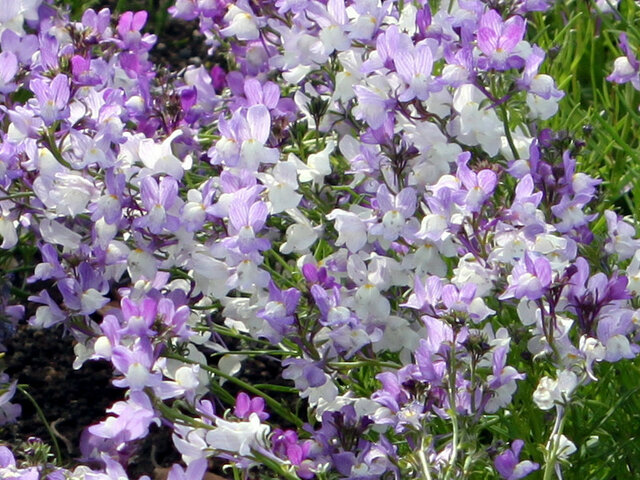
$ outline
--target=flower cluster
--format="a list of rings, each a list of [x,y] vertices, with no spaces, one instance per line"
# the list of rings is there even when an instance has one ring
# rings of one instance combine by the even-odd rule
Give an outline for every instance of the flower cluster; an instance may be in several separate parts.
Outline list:
[[[148,56],[157,38],[143,31],[147,12],[126,12],[114,21],[109,10],[87,10],[77,23],[47,1],[21,1],[16,12],[0,16],[0,119],[0,261],[16,256],[22,243],[37,245],[37,263],[28,279],[31,327],[46,328],[62,325],[75,339],[76,368],[97,358],[112,363],[115,385],[126,392],[101,421],[85,429],[80,447],[85,461],[100,461],[103,469],[19,466],[7,448],[0,451],[0,472],[16,479],[47,473],[49,478],[106,479],[126,477],[125,469],[153,424],[169,428],[184,465],[173,465],[168,479],[201,479],[214,456],[239,473],[262,467],[286,479],[466,478],[474,473],[517,480],[539,469],[558,471],[576,447],[562,430],[571,398],[582,386],[597,380],[596,364],[634,358],[640,350],[639,312],[630,300],[639,291],[640,245],[634,226],[611,210],[603,214],[607,235],[596,236],[598,180],[576,170],[580,144],[540,125],[555,114],[563,94],[543,69],[545,52],[527,39],[527,15],[549,9],[549,1],[480,2],[361,0],[179,0],[169,10],[174,17],[198,23],[214,58],[226,58],[224,67],[191,66],[179,74],[155,68]],[[505,422],[523,402],[554,414],[555,423],[540,451],[487,422]],[[241,374],[257,355],[277,358],[284,386],[252,385]],[[622,36],[626,56],[616,61],[613,82],[638,81],[638,61]],[[11,329],[26,311],[0,290],[2,311]],[[1,419],[11,421],[19,412],[9,401],[16,387],[6,379],[9,388],[0,398]],[[602,248],[599,264],[583,252],[597,241]],[[533,401],[518,394],[523,380],[533,386]]]

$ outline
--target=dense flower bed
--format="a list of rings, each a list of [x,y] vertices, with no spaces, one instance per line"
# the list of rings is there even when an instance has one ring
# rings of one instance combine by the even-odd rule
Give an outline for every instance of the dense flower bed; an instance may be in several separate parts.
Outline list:
[[[113,364],[114,384],[127,393],[82,435],[82,459],[72,466],[56,463],[45,452],[18,463],[8,446],[0,447],[1,478],[119,479],[152,424],[170,428],[183,464],[172,467],[168,480],[202,479],[213,456],[236,478],[396,479],[560,477],[578,446],[564,434],[566,412],[586,385],[597,380],[597,364],[635,358],[638,352],[640,245],[634,226],[612,210],[599,215],[593,207],[601,181],[577,170],[580,142],[539,125],[554,116],[564,94],[542,69],[547,54],[527,37],[527,17],[550,8],[549,0],[443,2],[374,0],[178,0],[169,12],[182,20],[196,20],[219,65],[167,73],[148,61],[156,36],[142,32],[148,13],[128,11],[115,19],[109,10],[87,10],[79,22],[46,0],[14,0],[0,11],[0,229],[3,269],[13,271],[21,245],[38,246],[28,283],[48,285],[21,303],[2,289],[0,312],[5,339],[24,315],[35,329],[61,325],[75,340],[76,367],[99,358]],[[243,380],[240,369],[256,355],[279,359],[287,385],[255,385]],[[640,88],[639,64],[625,34],[610,80]],[[21,414],[13,399],[18,383],[4,376],[0,407],[4,424]],[[515,413],[533,423],[548,411],[544,442],[536,444],[527,428],[514,428]],[[595,245],[602,247],[596,260],[584,253]],[[228,392],[229,383],[242,391],[236,397]]]

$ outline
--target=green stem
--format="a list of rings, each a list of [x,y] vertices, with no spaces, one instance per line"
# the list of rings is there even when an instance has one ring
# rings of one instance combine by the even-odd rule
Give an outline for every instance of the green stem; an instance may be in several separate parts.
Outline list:
[[[60,150],[57,145],[52,131],[48,129],[45,138],[45,143],[55,158],[59,163],[67,168],[72,169],[71,165],[63,158]]]
[[[31,192],[20,192],[22,193],[7,194],[7,196],[1,197],[0,196],[0,201],[11,200],[19,198],[28,197],[35,197],[35,193]]]
[[[520,157],[514,142],[508,122],[508,116],[505,104],[501,104],[500,107],[502,113],[503,119],[503,124],[506,138],[511,151],[514,158],[516,160],[520,159]]]
[[[166,405],[160,400],[155,401],[155,407],[160,411],[165,418],[173,422],[180,421],[184,424],[191,426],[195,428],[202,428],[211,430],[215,428],[211,425],[201,422]]]
[[[563,429],[566,416],[564,414],[564,408],[561,406],[557,406],[555,411],[557,411],[555,424],[551,433],[549,441],[547,444],[547,448],[549,451],[546,461],[543,480],[552,480],[554,474],[558,456],[558,450],[560,439]]]
[[[449,412],[451,419],[453,432],[452,433],[452,449],[448,468],[444,478],[449,479],[454,471],[458,453],[459,429],[457,412],[456,409],[456,383],[457,367],[455,347],[452,347],[450,351],[450,360],[448,386],[449,403],[450,405]]]
[[[36,411],[38,416],[44,425],[51,438],[56,454],[56,458],[59,465],[63,465],[63,459],[61,451],[55,433],[48,422],[44,413],[37,402],[26,390],[23,386],[17,384],[17,389],[31,402],[34,407]]]
[[[388,362],[373,360],[362,360],[360,361],[356,361],[350,362],[346,361],[340,362],[330,362],[326,365],[337,370],[347,369],[347,370],[356,368],[361,367],[371,366],[375,366],[383,368],[387,368],[398,369],[403,366],[392,362]]]
[[[424,480],[432,480],[427,460],[425,454],[425,441],[424,436],[421,438],[421,442],[418,454],[422,470]]]

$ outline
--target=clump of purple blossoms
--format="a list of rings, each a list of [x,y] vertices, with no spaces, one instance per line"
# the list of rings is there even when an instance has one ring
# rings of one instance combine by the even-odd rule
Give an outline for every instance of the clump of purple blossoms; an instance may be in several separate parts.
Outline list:
[[[75,368],[90,360],[108,361],[123,397],[81,435],[82,460],[96,466],[65,470],[45,465],[23,467],[6,447],[0,447],[0,473],[8,478],[95,479],[125,478],[143,439],[156,429],[169,431],[181,461],[170,468],[168,480],[204,478],[211,457],[241,478],[262,474],[291,479],[461,478],[472,473],[517,480],[535,471],[560,472],[575,446],[561,431],[566,412],[579,387],[598,380],[597,363],[635,358],[638,352],[638,312],[631,300],[640,289],[640,257],[634,227],[613,212],[605,212],[606,239],[596,237],[598,180],[577,171],[576,154],[557,133],[537,126],[554,115],[563,96],[551,76],[539,73],[547,55],[530,40],[527,15],[550,8],[548,1],[492,2],[405,2],[360,0],[178,1],[169,10],[174,17],[197,23],[213,58],[225,58],[225,65],[190,66],[177,75],[155,68],[149,56],[157,37],[144,31],[148,12],[86,11],[78,22],[48,2],[20,0],[0,16],[0,89],[3,123],[0,132],[0,250],[18,256],[21,242],[37,244],[28,321],[35,329],[59,326],[74,338]],[[505,422],[523,403],[548,412],[556,421],[535,441],[510,438],[506,429],[484,430],[489,422]],[[639,65],[625,36],[620,37],[625,56],[616,61],[611,81],[636,83]],[[17,384],[2,376],[0,412],[7,423],[20,414],[12,400]],[[25,310],[1,289],[0,314],[12,329]],[[607,267],[587,260],[585,248],[601,241]],[[269,370],[259,383],[247,379],[256,365]]]

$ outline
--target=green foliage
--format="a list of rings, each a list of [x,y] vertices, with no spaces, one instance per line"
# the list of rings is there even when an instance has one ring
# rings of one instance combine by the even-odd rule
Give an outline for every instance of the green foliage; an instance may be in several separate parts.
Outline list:
[[[633,26],[640,18],[640,10],[635,2],[623,0],[619,7],[620,18],[607,14],[600,14],[592,2],[575,0],[567,2],[556,2],[552,12],[533,16],[534,26],[528,30],[536,33],[533,39],[548,53],[542,69],[554,78],[566,96],[561,100],[559,113],[540,126],[569,132],[571,137],[584,144],[579,153],[579,169],[603,180],[600,202],[594,207],[601,212],[607,209],[614,209],[620,214],[633,216],[636,222],[640,216],[640,138],[637,133],[640,122],[638,107],[640,103],[640,93],[629,84],[619,85],[607,81],[606,77],[612,72],[614,59],[623,54],[618,45],[619,33],[627,31],[633,46],[640,39]]]

